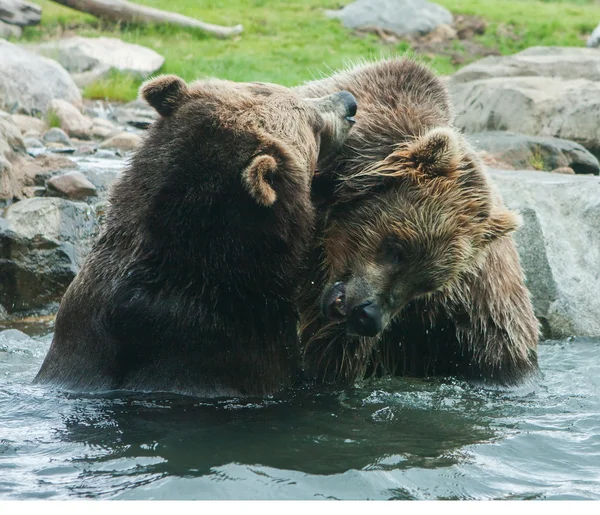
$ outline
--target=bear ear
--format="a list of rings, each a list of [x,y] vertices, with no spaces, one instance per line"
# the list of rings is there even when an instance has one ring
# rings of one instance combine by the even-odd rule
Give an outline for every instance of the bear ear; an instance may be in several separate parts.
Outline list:
[[[174,75],[162,75],[146,81],[140,88],[140,96],[144,99],[162,116],[167,117],[173,113],[186,99],[188,94],[188,88],[185,82],[180,78]]]
[[[446,127],[439,127],[429,131],[424,135],[419,137],[408,146],[408,153],[409,157],[420,170],[431,175],[448,175],[457,170],[463,153],[463,148],[459,134],[450,128]]]
[[[242,179],[248,191],[258,204],[267,207],[272,206],[277,199],[277,194],[270,183],[277,168],[277,162],[271,155],[263,154],[254,158],[246,169],[242,173]]]
[[[491,212],[492,213],[486,222],[486,226],[484,232],[484,240],[487,242],[492,242],[517,230],[521,225],[521,218],[513,212],[506,209],[502,209]]]

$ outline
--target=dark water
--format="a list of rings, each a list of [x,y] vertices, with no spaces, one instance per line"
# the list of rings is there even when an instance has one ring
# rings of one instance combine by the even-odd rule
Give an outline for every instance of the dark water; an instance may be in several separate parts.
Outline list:
[[[600,341],[580,340],[545,343],[540,350],[542,377],[533,384],[510,390],[482,389],[456,381],[382,380],[351,390],[325,393],[314,390],[298,391],[282,397],[252,402],[235,400],[207,403],[183,397],[136,397],[115,394],[113,398],[81,397],[30,386],[49,345],[50,336],[30,337],[11,329],[0,334],[0,499],[94,498],[117,499],[600,499]]]

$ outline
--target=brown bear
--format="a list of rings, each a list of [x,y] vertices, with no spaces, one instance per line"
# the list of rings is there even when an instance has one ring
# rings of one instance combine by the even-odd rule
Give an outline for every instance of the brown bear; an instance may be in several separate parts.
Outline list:
[[[452,111],[446,87],[425,67],[409,59],[391,59],[372,64],[364,64],[295,89],[302,96],[321,96],[341,88],[354,94],[361,107],[355,126],[346,143],[312,182],[318,222],[300,299],[301,320],[306,372],[320,380],[353,382],[371,373],[422,376],[456,376],[498,384],[515,384],[537,369],[538,326],[511,234],[518,226],[518,217],[506,209],[488,179],[481,163],[452,123]]]
[[[35,382],[77,391],[135,390],[175,392],[209,397],[269,394],[294,382],[300,369],[297,308],[295,302],[299,270],[313,231],[314,211],[310,199],[310,188],[321,147],[333,151],[343,142],[354,120],[356,101],[348,92],[337,92],[320,99],[303,100],[286,87],[260,83],[238,83],[210,79],[188,85],[176,76],[161,76],[142,85],[141,96],[161,114],[111,193],[111,205],[103,233],[64,297],[57,316],[54,339]]]

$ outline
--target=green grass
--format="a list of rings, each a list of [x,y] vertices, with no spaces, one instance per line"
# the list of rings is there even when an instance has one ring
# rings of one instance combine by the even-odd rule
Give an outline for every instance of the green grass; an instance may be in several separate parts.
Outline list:
[[[49,110],[46,114],[46,119],[48,127],[53,128],[60,128],[61,126],[61,121],[59,117],[55,111],[53,110]]]
[[[220,40],[196,31],[164,26],[126,26],[101,22],[95,18],[66,8],[46,0],[34,0],[43,7],[42,25],[25,29],[24,38],[31,41],[75,35],[116,37],[154,49],[165,57],[166,61],[161,72],[177,74],[187,80],[208,76],[216,76],[238,81],[266,81],[289,85],[297,84],[361,58],[374,58],[411,51],[408,43],[383,44],[375,35],[357,36],[343,27],[339,21],[326,18],[322,10],[339,8],[350,0],[143,0],[138,3],[177,12],[209,22],[226,25],[244,24],[244,33],[232,40]],[[456,14],[480,15],[489,22],[488,32],[476,40],[485,46],[495,48],[506,55],[534,45],[558,45],[581,46],[600,19],[600,2],[593,0],[436,0]],[[114,74],[109,78],[87,87],[83,94],[89,98],[109,98],[119,100],[130,100],[136,97],[140,82],[123,75]],[[433,55],[421,58],[442,74],[449,74],[456,70],[449,57]],[[456,49],[463,48],[457,41]]]

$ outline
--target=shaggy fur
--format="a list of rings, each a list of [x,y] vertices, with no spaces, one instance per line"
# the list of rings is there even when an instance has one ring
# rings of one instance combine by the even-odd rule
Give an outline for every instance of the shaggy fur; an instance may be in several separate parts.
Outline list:
[[[54,340],[35,382],[78,391],[129,390],[168,391],[205,396],[269,394],[294,382],[301,368],[297,326],[298,316],[294,297],[300,268],[313,228],[314,211],[310,199],[310,184],[317,162],[322,131],[327,126],[316,102],[306,102],[281,86],[265,84],[239,84],[211,79],[188,86],[175,76],[162,76],[145,84],[140,93],[161,115],[111,193],[111,206],[104,231],[75,280],[65,294],[57,317]],[[338,102],[339,118],[343,122],[348,94]]]
[[[341,88],[352,92],[361,106],[353,133],[328,167],[321,167],[319,176],[313,183],[313,194],[317,207],[318,227],[306,272],[300,304],[306,371],[319,380],[351,383],[369,374],[452,375],[499,384],[515,384],[537,369],[536,353],[538,328],[513,241],[508,235],[518,227],[518,218],[504,207],[501,199],[490,184],[482,166],[461,135],[452,127],[452,112],[446,88],[428,69],[410,60],[392,59],[372,64],[364,64],[295,89],[303,96],[320,96]],[[348,330],[347,321],[326,320],[321,310],[321,292],[335,291],[343,282],[346,302],[350,308],[366,300],[381,306],[383,330],[374,337],[358,337]]]

